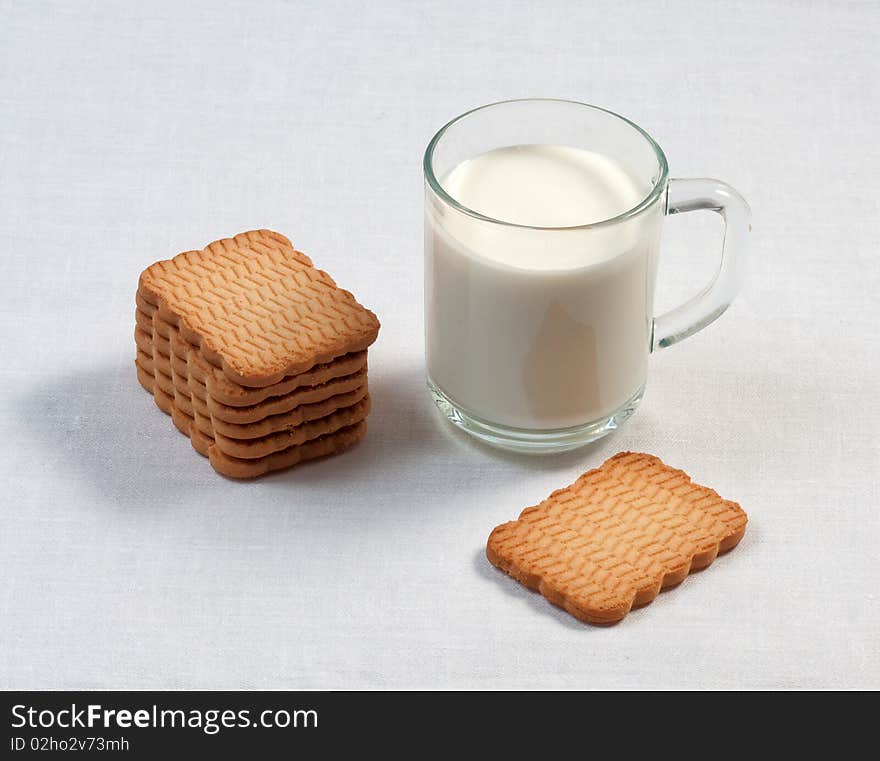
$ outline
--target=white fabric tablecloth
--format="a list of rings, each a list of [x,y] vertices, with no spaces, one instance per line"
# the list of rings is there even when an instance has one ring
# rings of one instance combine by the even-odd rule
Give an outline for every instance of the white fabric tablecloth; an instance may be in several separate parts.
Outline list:
[[[0,341],[0,484],[0,688],[237,688],[450,687],[679,688],[880,687],[878,331],[878,9],[874,3],[735,2],[707,7],[700,2],[448,2],[415,8],[404,2],[5,3],[0,31]],[[531,95],[566,97],[604,105],[637,120],[666,148],[674,176],[714,176],[731,182],[750,200],[754,213],[747,287],[728,313],[705,332],[654,357],[644,405],[620,433],[586,450],[542,460],[496,453],[451,430],[435,412],[423,385],[421,153],[434,130],[461,111],[492,100]],[[151,261],[256,226],[280,229],[379,315],[383,326],[369,363],[374,406],[367,440],[347,455],[251,483],[219,478],[137,385],[133,367],[133,305],[137,275]],[[741,547],[612,629],[586,627],[489,567],[482,552],[489,530],[624,448],[653,452],[743,505],[752,519]],[[668,221],[658,282],[661,309],[684,300],[710,277],[720,243],[718,220],[707,213]]]

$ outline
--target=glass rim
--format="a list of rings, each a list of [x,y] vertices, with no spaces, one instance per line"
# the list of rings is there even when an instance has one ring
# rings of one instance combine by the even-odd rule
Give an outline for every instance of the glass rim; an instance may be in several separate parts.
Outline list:
[[[668,162],[662,149],[649,133],[637,124],[623,116],[612,111],[589,103],[559,98],[520,98],[498,101],[471,109],[455,117],[438,130],[429,143],[425,151],[423,161],[423,169],[426,180],[434,193],[446,203],[461,212],[485,222],[518,228],[547,231],[585,230],[613,225],[625,221],[638,215],[653,205],[664,191],[668,177]],[[634,129],[646,140],[652,149],[657,160],[660,171],[657,181],[645,197],[634,206],[618,215],[586,224],[567,226],[548,226],[528,225],[502,220],[485,215],[464,205],[447,193],[436,177],[433,168],[433,154],[438,143],[451,127],[476,112],[502,105],[527,102],[540,103],[561,103],[580,106],[606,113]]]

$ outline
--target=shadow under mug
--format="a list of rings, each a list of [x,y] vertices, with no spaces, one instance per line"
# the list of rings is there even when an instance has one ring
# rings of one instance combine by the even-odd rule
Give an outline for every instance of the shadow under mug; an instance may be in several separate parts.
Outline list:
[[[523,452],[554,452],[580,447],[613,431],[634,412],[644,393],[649,353],[679,341],[709,325],[726,310],[738,290],[750,214],[746,201],[731,186],[713,179],[668,179],[667,159],[659,146],[644,130],[623,117],[593,105],[556,99],[523,99],[490,104],[458,116],[437,132],[425,151],[425,317],[427,380],[434,402],[452,423],[492,445]],[[646,191],[640,202],[614,218],[572,227],[539,227],[496,220],[466,206],[443,186],[450,172],[465,161],[498,148],[528,145],[555,145],[586,149],[612,159]],[[653,317],[653,302],[661,224],[665,215],[706,209],[720,214],[726,225],[716,277],[693,299],[661,316]],[[537,254],[562,247],[584,257],[561,269],[513,266],[497,256],[485,256],[490,246],[497,252],[512,248]]]

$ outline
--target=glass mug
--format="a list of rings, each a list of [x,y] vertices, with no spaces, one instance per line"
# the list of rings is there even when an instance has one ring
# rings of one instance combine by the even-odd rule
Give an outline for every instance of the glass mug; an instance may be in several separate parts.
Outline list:
[[[666,156],[649,134],[626,118],[592,105],[555,99],[524,99],[495,103],[475,109],[452,120],[435,134],[425,151],[425,323],[427,382],[436,405],[452,423],[488,443],[516,451],[549,452],[576,448],[610,433],[633,413],[644,394],[649,353],[684,339],[710,324],[727,309],[739,287],[750,212],[745,200],[729,185],[712,179],[669,179]],[[488,152],[516,147],[583,149],[615,161],[638,190],[639,201],[608,218],[572,226],[538,226],[493,218],[462,203],[449,176],[457,166]],[[713,281],[688,302],[658,317],[652,314],[659,241],[663,216],[702,209],[718,212],[726,223],[719,266]]]

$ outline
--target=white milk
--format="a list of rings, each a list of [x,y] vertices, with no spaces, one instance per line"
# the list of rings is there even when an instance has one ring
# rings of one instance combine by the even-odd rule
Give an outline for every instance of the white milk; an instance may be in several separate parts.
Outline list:
[[[613,160],[595,153],[565,146],[523,145],[497,149],[462,162],[440,180],[445,191],[461,205],[492,219],[529,227],[518,227],[483,221],[440,202],[429,192],[426,207],[426,347],[428,375],[435,385],[464,411],[494,424],[527,429],[565,428],[598,421],[614,413],[641,389],[645,381],[649,345],[657,242],[662,204],[620,223],[579,230],[537,230],[532,227],[572,227],[609,219],[634,208],[650,193]]]

